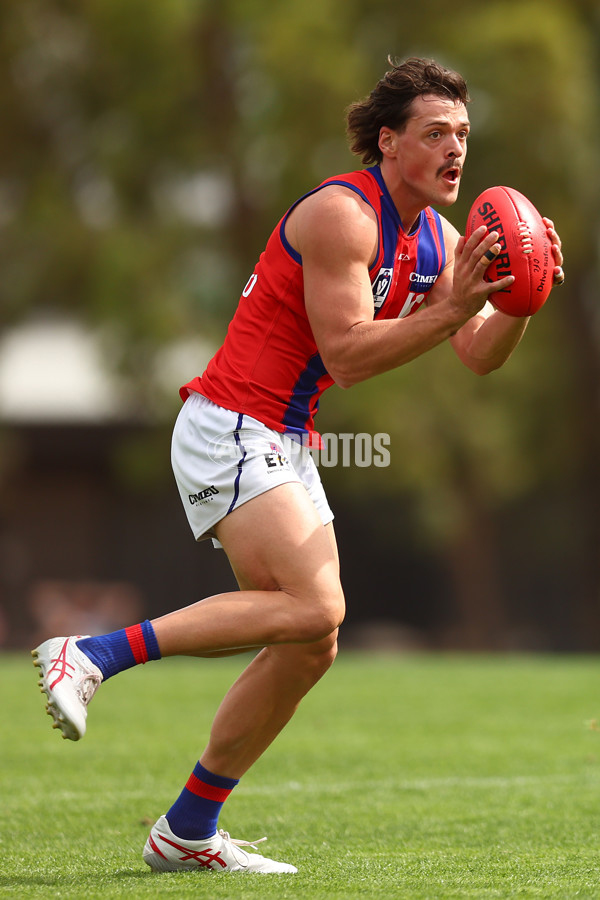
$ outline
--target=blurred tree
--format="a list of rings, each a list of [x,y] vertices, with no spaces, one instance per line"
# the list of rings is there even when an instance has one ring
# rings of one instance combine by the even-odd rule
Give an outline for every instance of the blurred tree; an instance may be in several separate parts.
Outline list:
[[[462,370],[446,347],[372,385],[354,389],[353,396],[338,395],[325,406],[331,430],[348,431],[357,417],[365,430],[389,430],[392,436],[392,471],[380,480],[382,492],[390,490],[390,477],[417,500],[424,540],[436,542],[446,555],[460,613],[461,640],[466,644],[496,646],[512,640],[508,633],[508,604],[502,588],[502,562],[493,512],[539,490],[557,495],[563,517],[574,519],[572,528],[558,522],[544,523],[534,537],[527,536],[530,551],[541,560],[575,559],[588,572],[573,623],[579,646],[599,646],[600,574],[598,570],[600,462],[598,399],[598,315],[589,290],[597,271],[598,197],[600,186],[595,173],[599,101],[593,41],[599,37],[571,4],[490,3],[483,6],[465,3],[455,15],[431,19],[426,52],[443,60],[449,55],[471,84],[473,130],[460,204],[446,213],[460,230],[474,196],[489,184],[509,184],[527,193],[544,213],[553,216],[565,242],[569,287],[554,293],[547,308],[533,321],[521,347],[506,368],[481,382]],[[522,612],[528,608],[527,585],[513,584],[503,587],[521,598]],[[577,483],[585,500],[577,514]],[[331,476],[348,479],[350,472],[336,471]]]
[[[522,452],[535,453],[537,470],[528,486],[564,492],[574,488],[571,503],[562,508],[566,523],[555,522],[554,534],[546,535],[546,548],[561,558],[567,543],[580,573],[580,590],[570,605],[579,647],[600,648],[600,414],[598,388],[600,381],[600,323],[597,300],[600,182],[596,174],[600,102],[598,60],[600,19],[597,3],[551,4],[531,0],[517,3],[493,3],[457,17],[456,27],[462,38],[464,66],[483,102],[483,115],[475,120],[478,126],[470,150],[482,160],[476,190],[493,182],[521,187],[547,215],[553,217],[564,239],[569,287],[555,292],[545,315],[552,319],[553,337],[539,332],[535,320],[526,347],[543,340],[547,342],[534,350],[539,359],[537,369],[532,371],[531,411],[547,435],[538,432],[541,441],[523,443]],[[554,458],[554,470],[551,474],[538,449],[542,447],[545,458]]]

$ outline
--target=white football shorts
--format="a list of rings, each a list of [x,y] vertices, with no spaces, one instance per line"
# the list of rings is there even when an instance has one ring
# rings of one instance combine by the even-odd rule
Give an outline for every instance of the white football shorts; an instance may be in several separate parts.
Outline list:
[[[324,525],[330,523],[334,517],[327,501],[317,468],[309,450],[296,439],[271,429],[252,417],[222,408],[197,392],[190,392],[175,423],[172,441],[172,465],[176,481],[192,532],[198,541],[213,537],[214,546],[221,547],[213,532],[214,525],[244,503],[280,484],[294,482],[303,484],[312,499]]]

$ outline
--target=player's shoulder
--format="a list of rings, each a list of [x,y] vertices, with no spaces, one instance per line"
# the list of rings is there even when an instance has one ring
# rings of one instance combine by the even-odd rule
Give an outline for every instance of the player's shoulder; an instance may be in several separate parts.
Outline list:
[[[455,247],[460,236],[459,232],[453,224],[445,217],[437,212],[440,222],[446,251],[447,261],[453,260]]]
[[[316,244],[329,244],[335,242],[338,246],[349,243],[354,245],[366,243],[370,248],[378,232],[377,215],[373,207],[358,194],[350,188],[338,183],[326,183],[318,190],[305,197],[293,210],[286,224],[286,232],[291,243],[299,248],[299,253],[303,252],[301,248]]]
[[[358,193],[352,186],[336,181],[331,181],[323,184],[315,191],[305,197],[299,206],[306,210],[323,212],[339,210],[352,217],[365,214],[372,218],[374,212],[372,204],[362,194]]]

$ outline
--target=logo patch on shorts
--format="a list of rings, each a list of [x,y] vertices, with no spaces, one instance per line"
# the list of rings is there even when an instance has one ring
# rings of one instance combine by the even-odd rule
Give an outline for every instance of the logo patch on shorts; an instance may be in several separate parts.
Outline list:
[[[266,463],[267,469],[271,471],[283,468],[289,468],[289,461],[285,455],[283,449],[278,445],[274,443],[270,443],[270,453],[263,454]]]
[[[188,494],[190,505],[205,504],[211,501],[214,495],[218,494],[219,490],[213,485],[193,494]]]

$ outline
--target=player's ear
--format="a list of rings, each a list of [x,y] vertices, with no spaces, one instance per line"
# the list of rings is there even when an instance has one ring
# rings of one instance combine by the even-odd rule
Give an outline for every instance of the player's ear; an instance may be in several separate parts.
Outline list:
[[[396,151],[397,137],[397,133],[388,127],[384,126],[380,129],[378,146],[384,156],[392,157]]]

